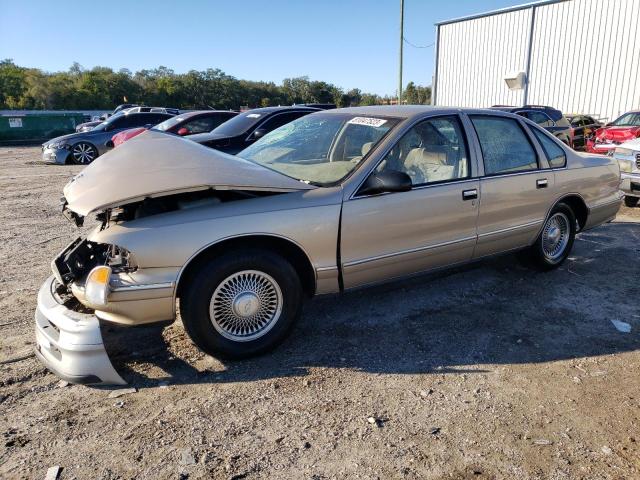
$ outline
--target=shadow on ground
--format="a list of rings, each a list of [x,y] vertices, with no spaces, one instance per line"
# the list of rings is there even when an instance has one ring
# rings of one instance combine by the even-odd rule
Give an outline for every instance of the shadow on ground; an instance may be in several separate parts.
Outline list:
[[[557,271],[541,273],[526,268],[511,254],[445,272],[412,278],[340,295],[321,297],[308,302],[302,318],[289,338],[276,350],[263,356],[243,361],[224,362],[224,371],[196,369],[181,353],[186,350],[196,352],[179,324],[170,327],[178,332],[167,341],[161,326],[130,329],[106,329],[105,339],[115,366],[133,386],[150,386],[158,383],[131,367],[132,362],[140,360],[156,365],[169,375],[168,381],[173,384],[241,382],[304,375],[313,367],[344,368],[379,374],[422,374],[454,372],[482,372],[485,365],[535,363],[632,351],[640,348],[640,318],[634,305],[640,293],[640,286],[620,279],[629,279],[639,265],[640,224],[609,224],[578,236],[571,258]],[[610,320],[621,320],[632,324],[631,334],[618,332]]]

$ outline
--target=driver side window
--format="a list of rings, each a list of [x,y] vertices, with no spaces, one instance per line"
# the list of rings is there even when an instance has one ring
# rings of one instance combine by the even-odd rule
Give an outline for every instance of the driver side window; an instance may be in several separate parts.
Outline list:
[[[403,172],[409,175],[414,186],[465,178],[469,177],[469,168],[468,155],[462,128],[457,117],[451,116],[426,120],[412,127],[398,142],[386,156],[377,168],[378,172],[392,170]]]

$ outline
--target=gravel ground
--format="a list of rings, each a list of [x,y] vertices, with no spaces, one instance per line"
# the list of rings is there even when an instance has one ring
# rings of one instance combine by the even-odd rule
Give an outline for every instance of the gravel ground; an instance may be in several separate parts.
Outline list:
[[[640,313],[636,306],[640,285],[632,280],[639,266],[640,212],[623,208],[616,222],[578,236],[572,258],[559,270],[545,274],[527,270],[512,255],[447,272],[338,296],[317,298],[307,304],[304,316],[289,339],[272,354],[242,362],[221,362],[200,353],[190,342],[179,321],[170,326],[103,330],[115,365],[137,391],[114,398],[110,389],[65,385],[30,356],[33,346],[33,313],[39,284],[48,276],[50,260],[79,232],[61,216],[58,203],[63,185],[80,167],[38,165],[39,148],[0,148],[0,361],[0,430],[3,434],[0,467],[1,478],[44,478],[48,467],[61,466],[60,479],[171,478],[253,478],[598,479],[640,478],[640,350]],[[631,333],[618,332],[611,320],[628,322]]]

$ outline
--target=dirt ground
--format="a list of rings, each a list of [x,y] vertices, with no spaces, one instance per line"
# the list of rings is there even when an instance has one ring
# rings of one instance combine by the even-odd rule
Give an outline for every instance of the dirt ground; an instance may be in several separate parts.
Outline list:
[[[0,430],[3,436],[0,451],[0,478],[44,478],[48,467],[61,466],[60,479],[172,478],[281,479],[406,478],[443,479],[640,479],[640,312],[637,307],[640,240],[640,211],[623,208],[616,222],[578,236],[571,259],[559,270],[549,273],[532,272],[508,256],[448,272],[337,296],[322,297],[309,302],[291,337],[272,354],[242,362],[221,362],[201,354],[189,341],[179,321],[170,326],[126,329],[103,328],[115,365],[137,392],[110,399],[108,388],[63,385],[31,356],[34,340],[33,315],[38,287],[49,274],[49,261],[79,232],[60,214],[59,201],[63,185],[80,167],[38,165],[39,148],[0,148]],[[629,323],[630,333],[618,331],[611,320]]]

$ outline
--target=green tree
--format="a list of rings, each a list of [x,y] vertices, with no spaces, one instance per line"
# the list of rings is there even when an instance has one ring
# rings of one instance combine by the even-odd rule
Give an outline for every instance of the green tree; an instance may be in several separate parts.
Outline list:
[[[380,96],[364,93],[356,88],[345,92],[340,87],[324,81],[311,80],[307,77],[287,78],[279,85],[272,82],[241,80],[227,74],[220,69],[194,70],[180,74],[163,65],[155,69],[144,69],[133,73],[127,69],[114,70],[107,67],[95,67],[88,70],[76,62],[67,71],[51,73],[16,65],[11,59],[0,61],[0,109],[100,109],[109,110],[120,103],[128,102],[188,109],[214,108],[236,109],[247,104],[250,108],[298,103],[334,103],[339,106],[382,103]]]

